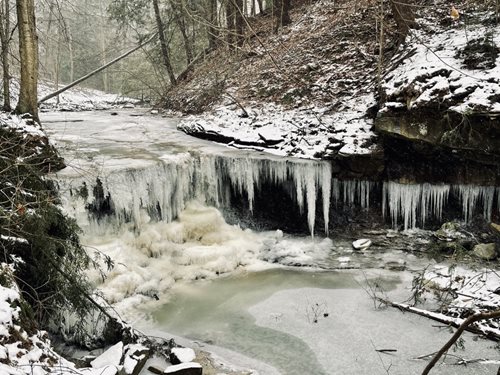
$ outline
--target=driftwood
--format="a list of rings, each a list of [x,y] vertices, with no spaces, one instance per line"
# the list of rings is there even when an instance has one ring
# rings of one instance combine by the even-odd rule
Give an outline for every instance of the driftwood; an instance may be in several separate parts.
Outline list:
[[[151,42],[158,35],[154,33],[154,35],[142,43],[130,50],[111,61],[95,70],[82,77],[54,92],[42,98],[37,102],[40,104],[52,98],[57,96],[63,92],[75,86],[107,68],[112,65],[123,59]]]

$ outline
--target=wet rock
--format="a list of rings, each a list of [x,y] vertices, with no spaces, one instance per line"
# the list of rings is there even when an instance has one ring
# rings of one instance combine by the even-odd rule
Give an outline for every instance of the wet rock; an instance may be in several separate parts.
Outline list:
[[[500,236],[500,224],[492,223],[491,222],[490,226],[492,229],[493,233],[499,236]]]
[[[163,370],[160,369],[154,366],[150,366],[146,369],[152,373],[159,375],[163,374]]]
[[[487,260],[492,260],[496,258],[497,257],[496,248],[496,244],[494,243],[489,243],[485,244],[479,244],[475,246],[474,247],[473,251],[476,256],[482,259]]]
[[[187,348],[173,348],[172,350],[171,348],[170,358],[170,362],[174,365],[176,365],[181,363],[185,363],[193,361],[195,359],[196,355],[193,349]]]
[[[138,344],[130,344],[125,347],[125,354],[123,362],[123,367],[121,373],[124,375],[137,375],[141,372],[150,356],[150,351],[148,348]]]
[[[367,249],[372,245],[372,241],[368,239],[361,239],[354,241],[352,244],[353,248],[357,250],[363,250]]]
[[[452,241],[458,239],[464,238],[463,233],[459,232],[460,226],[460,224],[456,222],[448,222],[443,224],[442,224],[441,228],[434,233],[434,234],[438,239],[446,241]]]
[[[203,371],[202,372],[202,367],[200,364],[193,362],[190,362],[186,363],[170,366],[164,371],[164,374],[179,375],[202,375]]]

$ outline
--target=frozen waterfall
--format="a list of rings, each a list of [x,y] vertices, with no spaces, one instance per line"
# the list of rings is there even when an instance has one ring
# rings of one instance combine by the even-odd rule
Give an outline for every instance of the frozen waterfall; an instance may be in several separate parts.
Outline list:
[[[500,189],[490,186],[431,184],[407,184],[390,181],[381,184],[366,180],[339,180],[333,177],[330,163],[323,161],[201,154],[185,152],[161,157],[160,161],[143,167],[117,170],[105,175],[91,174],[75,177],[60,176],[58,180],[65,209],[76,218],[82,227],[93,226],[95,230],[107,230],[118,227],[125,223],[132,223],[138,229],[150,220],[172,222],[185,207],[188,201],[195,199],[217,207],[228,207],[233,192],[246,199],[249,211],[254,211],[256,194],[265,194],[262,189],[264,184],[283,187],[300,213],[304,213],[311,234],[314,235],[317,217],[322,214],[325,234],[329,231],[331,207],[342,205],[368,210],[371,204],[382,205],[382,215],[390,217],[395,228],[401,226],[405,229],[424,227],[428,219],[441,220],[448,203],[452,199],[462,205],[463,219],[468,223],[477,210],[482,210],[485,220],[490,220],[495,206],[500,206]],[[86,211],[95,197],[96,177],[103,181],[101,196],[109,197],[111,214],[96,219]],[[90,190],[81,195],[82,186],[86,186]]]
[[[231,187],[245,197],[251,212],[254,208],[255,193],[265,181],[279,186],[290,180],[294,187],[293,199],[301,212],[306,212],[310,233],[314,234],[318,199],[321,195],[325,232],[328,232],[332,176],[330,163],[318,161],[232,157],[213,155],[194,155],[190,153],[183,153],[162,158],[160,163],[140,169],[127,169],[113,172],[105,176],[89,175],[67,178],[60,176],[58,181],[65,209],[74,215],[82,226],[94,225],[103,225],[94,221],[84,212],[92,198],[92,192],[88,192],[88,198],[77,193],[83,185],[90,187],[95,185],[96,177],[102,181],[103,195],[111,197],[113,215],[105,220],[116,227],[126,222],[133,222],[137,227],[151,219],[173,221],[189,200],[196,199],[220,207],[228,204]]]

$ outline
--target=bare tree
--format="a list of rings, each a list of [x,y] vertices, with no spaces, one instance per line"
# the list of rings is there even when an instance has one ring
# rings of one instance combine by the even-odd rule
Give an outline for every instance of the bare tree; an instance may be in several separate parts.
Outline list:
[[[277,18],[276,29],[277,30],[282,27],[289,25],[291,23],[291,19],[289,13],[291,6],[291,0],[276,0],[275,3],[275,13]]]
[[[158,32],[160,43],[163,61],[169,77],[171,84],[174,85],[176,84],[176,79],[171,62],[170,55],[168,49],[168,45],[165,36],[165,27],[161,15],[159,7],[158,0],[153,0],[153,4],[155,16]]]
[[[170,7],[171,7],[175,22],[178,27],[183,39],[185,52],[186,53],[187,65],[189,65],[193,60],[193,49],[191,41],[188,34],[185,20],[186,18],[184,12],[184,7],[181,0],[181,3],[179,4],[174,0],[170,0]]]
[[[3,78],[3,111],[11,111],[10,94],[10,68],[9,64],[10,46],[10,0],[3,0],[0,4],[0,34],[1,54]]]
[[[38,102],[37,98],[38,84],[38,43],[36,29],[36,25],[34,4],[34,0],[16,0],[16,5],[19,33],[20,76],[20,91],[19,100],[15,111],[19,114],[28,113],[32,115],[34,119],[38,121]]]

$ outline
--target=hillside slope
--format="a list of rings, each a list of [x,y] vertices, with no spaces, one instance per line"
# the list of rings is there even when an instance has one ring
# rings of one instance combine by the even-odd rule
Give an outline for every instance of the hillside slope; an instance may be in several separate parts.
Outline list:
[[[387,159],[396,159],[409,145],[397,143],[401,139],[430,145],[433,152],[439,149],[439,155],[424,152],[426,174],[441,174],[428,166],[444,153],[449,156],[447,163],[459,169],[462,158],[472,161],[469,170],[479,163],[488,165],[490,175],[498,170],[498,163],[491,157],[493,145],[489,146],[489,153],[483,157],[474,145],[470,154],[460,153],[460,160],[454,157],[456,143],[446,143],[441,134],[437,137],[408,137],[397,130],[402,119],[424,119],[431,124],[438,118],[452,119],[451,128],[460,125],[461,117],[449,116],[449,111],[462,115],[478,109],[470,104],[482,104],[469,95],[481,84],[491,103],[499,102],[495,99],[499,89],[497,51],[499,46],[498,38],[487,35],[500,35],[493,2],[488,1],[455,3],[461,17],[456,22],[451,19],[449,2],[437,0],[430,5],[422,1],[413,6],[416,27],[410,30],[405,40],[398,32],[398,26],[392,13],[390,1],[385,2],[384,32],[383,81],[379,87],[377,69],[379,58],[379,1],[324,1],[296,4],[292,14],[292,24],[277,33],[273,32],[273,19],[269,14],[250,19],[245,43],[241,51],[230,53],[223,46],[211,53],[176,87],[167,94],[164,106],[191,115],[183,120],[180,129],[192,135],[227,143],[237,148],[254,148],[285,156],[331,159],[342,176],[375,178],[393,173],[399,179],[403,173],[387,172]],[[482,137],[493,138],[499,134],[495,106],[482,106],[481,113],[494,121]],[[443,96],[429,95],[444,88],[431,84],[444,84],[436,75],[451,79],[452,93],[443,107]],[[482,61],[483,49],[474,48],[474,42],[481,34],[486,40],[489,64],[476,67],[473,61]],[[426,102],[435,109],[431,116],[424,110]],[[464,174],[461,169],[451,174],[456,177]],[[475,79],[477,69],[481,69],[480,80]]]

